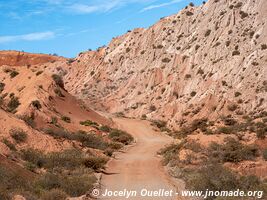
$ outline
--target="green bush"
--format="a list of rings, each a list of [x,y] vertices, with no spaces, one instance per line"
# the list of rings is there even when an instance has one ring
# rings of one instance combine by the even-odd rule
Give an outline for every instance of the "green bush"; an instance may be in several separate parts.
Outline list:
[[[84,156],[82,152],[78,150],[72,149],[67,149],[69,150],[65,150],[62,152],[56,152],[50,153],[46,155],[45,160],[44,167],[49,169],[62,168],[70,170],[73,170],[78,167],[81,166],[84,159]]]
[[[26,141],[27,139],[27,135],[25,131],[23,129],[19,128],[13,128],[9,131],[11,136],[17,143],[22,143]]]
[[[223,165],[212,163],[207,163],[209,164],[205,165],[198,170],[197,171],[186,178],[186,181],[190,189],[200,191],[207,191],[205,190],[214,191],[230,191],[238,188],[238,180],[236,175],[229,170],[222,166]],[[214,197],[210,197],[207,199],[214,199]]]
[[[99,124],[90,120],[85,120],[87,121],[81,121],[80,124],[86,126],[93,126],[98,127],[99,125]]]
[[[115,142],[119,142],[124,144],[127,145],[131,143],[134,139],[131,135],[124,131],[118,130],[119,129],[114,129],[110,132],[109,137],[109,138]]]
[[[256,146],[252,145],[244,145],[238,141],[232,138],[228,138],[225,143],[225,144],[220,145],[215,143],[211,144],[208,150],[208,156],[216,159],[220,162],[232,162],[236,163],[245,160],[251,160],[255,159],[258,155],[258,149]]]
[[[104,168],[106,163],[107,163],[108,160],[102,157],[91,156],[87,158],[83,161],[83,162],[85,166],[92,169],[96,171]]]
[[[20,73],[14,70],[10,72],[10,77],[13,78],[15,77]]]
[[[45,155],[40,152],[40,151],[32,149],[26,149],[21,151],[21,155],[22,159],[32,164],[37,167],[41,168],[42,166],[43,168],[46,162],[46,158]]]
[[[53,189],[49,191],[43,193],[41,197],[41,200],[66,200],[67,196],[67,194],[63,191],[59,189]]]
[[[112,130],[109,126],[105,125],[102,126],[98,129],[104,132],[110,132]]]
[[[14,113],[20,104],[18,97],[12,96],[10,100],[7,105],[7,109],[8,107],[7,111],[10,112]]]
[[[171,144],[167,146],[159,151],[159,154],[163,156],[163,164],[166,165],[171,162],[177,160],[178,160],[178,156],[179,152],[183,146],[184,144],[183,142],[179,144]]]
[[[71,121],[70,117],[66,116],[62,116],[61,119],[67,123],[71,123]]]
[[[3,139],[2,141],[10,150],[15,151],[17,150],[15,145],[8,140],[7,139]]]
[[[35,108],[39,110],[43,107],[42,106],[39,100],[36,100],[32,101],[31,105]]]
[[[89,134],[85,132],[81,131],[79,131],[73,135],[73,139],[78,141],[82,143],[82,145],[91,148],[99,149],[103,150],[107,148],[108,147],[108,143],[104,141],[102,137],[94,134]]]
[[[26,179],[19,174],[18,172],[11,170],[10,169],[0,165],[0,198],[4,200],[4,199],[11,200],[11,196],[13,192],[18,191],[30,191],[32,187],[31,186],[31,182]]]

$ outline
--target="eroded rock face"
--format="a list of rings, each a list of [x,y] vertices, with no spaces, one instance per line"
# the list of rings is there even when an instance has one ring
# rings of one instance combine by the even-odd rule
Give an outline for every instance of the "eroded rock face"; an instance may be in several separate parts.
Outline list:
[[[75,60],[68,69],[68,73],[65,77],[67,89],[73,94],[84,99],[88,99],[99,108],[104,108],[112,112],[123,112],[129,116],[140,117],[145,113],[149,118],[169,120],[170,126],[178,126],[180,122],[184,120],[188,121],[206,116],[213,119],[222,114],[235,114],[240,115],[251,112],[260,112],[266,108],[267,74],[266,70],[267,58],[267,2],[263,0],[222,0],[218,1],[210,0],[205,4],[198,7],[189,6],[175,15],[161,19],[158,23],[146,29],[136,29],[112,40],[108,46],[100,49],[96,52],[92,51],[81,53]]]

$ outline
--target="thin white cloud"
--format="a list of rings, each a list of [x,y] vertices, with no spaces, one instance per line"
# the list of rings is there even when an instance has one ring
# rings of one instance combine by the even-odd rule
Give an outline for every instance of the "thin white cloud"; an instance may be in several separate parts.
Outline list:
[[[160,4],[155,4],[148,6],[144,8],[139,12],[142,12],[148,11],[150,10],[159,8],[164,7],[175,4],[182,2],[184,0],[172,0],[172,1]]]
[[[72,5],[67,7],[68,10],[77,14],[86,14],[95,12],[99,10],[100,8],[96,6],[91,6],[83,4],[74,4]]]
[[[51,39],[55,37],[55,33],[50,31],[45,31],[47,32],[39,32],[26,34],[22,35],[8,36],[0,36],[0,43],[6,43],[20,41],[33,41],[44,40]]]

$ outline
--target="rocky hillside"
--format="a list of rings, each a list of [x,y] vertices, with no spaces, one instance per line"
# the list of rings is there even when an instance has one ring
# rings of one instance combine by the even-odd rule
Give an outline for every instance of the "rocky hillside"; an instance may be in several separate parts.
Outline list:
[[[0,188],[0,199],[6,200],[17,199],[25,199],[21,197],[12,198],[17,195],[21,195],[27,199],[66,199],[66,197],[78,197],[86,194],[97,182],[95,172],[101,172],[109,158],[113,153],[129,143],[134,139],[125,132],[112,128],[114,124],[111,120],[99,114],[67,92],[63,81],[60,75],[50,73],[47,67],[55,67],[58,72],[61,69],[56,66],[65,64],[68,60],[64,58],[54,56],[11,51],[2,51],[0,55],[0,165],[0,175],[1,179]],[[71,184],[76,183],[68,187],[65,187]]]
[[[169,120],[169,125],[176,128],[184,122],[190,121],[204,116],[215,119],[219,116],[230,114],[240,116],[247,114],[259,114],[266,109],[267,73],[266,69],[267,57],[267,2],[263,0],[211,0],[196,8],[192,3],[177,14],[163,18],[154,25],[146,29],[136,29],[112,40],[108,46],[95,51],[83,52],[75,59],[69,61],[67,67],[63,69],[65,74],[64,78],[67,90],[80,98],[88,100],[99,109],[105,109],[112,112],[123,112],[126,116],[139,117],[147,117],[151,119]]]

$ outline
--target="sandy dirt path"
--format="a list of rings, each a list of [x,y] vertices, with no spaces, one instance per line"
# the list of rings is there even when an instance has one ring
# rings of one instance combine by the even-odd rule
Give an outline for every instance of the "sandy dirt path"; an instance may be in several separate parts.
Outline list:
[[[172,199],[177,199],[173,197],[163,197],[147,197],[149,196],[144,197],[140,195],[142,189],[146,189],[150,191],[158,191],[161,189],[165,189],[165,191],[175,190],[174,184],[170,177],[166,173],[160,162],[160,157],[156,156],[158,151],[167,144],[172,143],[173,139],[164,134],[154,131],[149,122],[131,119],[114,119],[119,128],[126,131],[135,137],[136,143],[126,149],[124,153],[117,153],[112,161],[108,165],[106,171],[109,175],[103,175],[101,183],[102,185],[102,194],[105,194],[105,190],[113,191],[124,191],[125,188],[128,191],[137,191],[137,195],[133,194],[129,199],[153,199],[161,200]],[[118,200],[123,199],[127,199],[124,195],[124,197],[106,197],[100,196],[100,199],[114,199]]]

